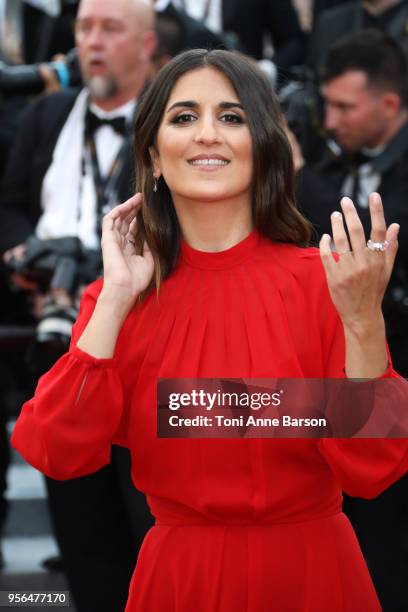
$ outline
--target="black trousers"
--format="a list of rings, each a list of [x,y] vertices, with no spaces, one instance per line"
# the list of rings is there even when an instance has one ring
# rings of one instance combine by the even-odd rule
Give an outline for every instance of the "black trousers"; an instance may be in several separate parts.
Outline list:
[[[6,418],[3,410],[0,406],[0,539],[2,534],[3,529],[7,514],[8,507],[8,503],[5,498],[6,484],[6,475],[10,460],[10,454],[8,438],[6,430]]]
[[[72,597],[79,612],[123,612],[127,598],[130,579],[134,569],[139,548],[145,534],[154,522],[148,509],[144,495],[136,490],[130,481],[130,457],[128,449],[112,446],[111,464],[90,475],[66,481],[58,481],[46,478],[49,497],[49,506]]]
[[[384,612],[406,612],[408,608],[408,476],[407,474],[379,496],[370,500],[355,498],[345,497],[344,510],[349,517],[356,532],[367,563]]]

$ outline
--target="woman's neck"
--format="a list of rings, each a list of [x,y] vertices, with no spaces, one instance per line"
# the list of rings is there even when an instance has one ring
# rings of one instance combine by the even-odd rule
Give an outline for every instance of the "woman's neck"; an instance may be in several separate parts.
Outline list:
[[[199,203],[176,198],[174,203],[179,221],[183,237],[190,246],[198,250],[209,252],[219,252],[232,247],[248,236],[254,227],[251,210],[247,203],[234,202],[228,201],[221,203],[209,202]]]

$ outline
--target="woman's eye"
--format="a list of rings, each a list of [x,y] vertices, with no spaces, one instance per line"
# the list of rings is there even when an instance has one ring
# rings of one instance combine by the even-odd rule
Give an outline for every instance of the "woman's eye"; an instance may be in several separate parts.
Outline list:
[[[241,124],[244,122],[242,118],[238,115],[234,114],[225,114],[220,117],[221,120],[228,123],[236,123]]]
[[[171,123],[175,124],[179,124],[186,123],[194,121],[196,117],[192,114],[188,113],[184,113],[177,116],[171,120]]]

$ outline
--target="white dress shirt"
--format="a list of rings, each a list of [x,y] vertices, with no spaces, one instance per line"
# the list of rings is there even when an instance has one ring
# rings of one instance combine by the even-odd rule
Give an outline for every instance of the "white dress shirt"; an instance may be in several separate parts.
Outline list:
[[[203,21],[208,3],[208,15],[204,22],[207,27],[215,33],[219,33],[223,31],[222,14],[222,0],[158,0],[155,4],[155,10],[158,12],[165,10],[169,4],[173,4],[178,9],[185,10],[189,16],[199,21]]]
[[[109,125],[103,125],[95,132],[95,143],[100,171],[102,176],[106,176],[123,143],[123,137],[119,134]],[[122,116],[126,119],[127,123],[131,123],[135,107],[135,100],[132,100],[112,111],[105,111],[95,104],[90,104],[90,110],[101,119],[111,119]]]
[[[355,204],[356,204],[363,208],[368,208],[369,204],[369,195],[373,192],[377,191],[381,182],[381,175],[379,172],[375,171],[370,161],[367,162],[357,167],[356,174],[352,175],[350,174],[346,176],[341,189],[341,195],[351,197],[353,196],[355,189],[355,182],[358,181],[358,190],[355,197],[356,201]],[[374,159],[384,150],[385,146],[381,146],[374,149],[362,149],[361,152],[368,157],[372,157]]]
[[[41,204],[43,211],[36,228],[36,234],[39,238],[48,239],[69,236],[78,236],[86,248],[93,249],[99,248],[100,239],[97,233],[97,202],[91,162],[84,153],[84,121],[88,103],[89,93],[85,87],[79,94],[58,138],[53,154],[53,159],[44,177],[41,194]],[[111,126],[100,126],[95,134],[95,144],[101,176],[106,176],[123,142],[123,137],[115,132]],[[108,113],[92,103],[91,110],[99,116],[111,118],[124,115],[130,123],[132,118],[136,102],[132,101]]]

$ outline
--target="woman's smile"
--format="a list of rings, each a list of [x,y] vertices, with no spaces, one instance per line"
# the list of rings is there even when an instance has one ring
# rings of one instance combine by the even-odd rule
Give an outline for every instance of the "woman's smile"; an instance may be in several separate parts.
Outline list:
[[[200,154],[191,159],[187,160],[188,164],[202,171],[210,172],[218,170],[230,164],[230,161],[226,158],[220,155],[212,155]]]
[[[171,192],[177,210],[181,202],[195,201],[216,202],[226,201],[250,208],[252,200],[251,192],[252,188],[253,158],[252,136],[248,125],[246,113],[230,81],[220,72],[209,66],[189,72],[180,78],[171,93],[159,128],[155,146],[151,150],[155,176],[163,176]],[[191,171],[186,172],[186,164]]]

